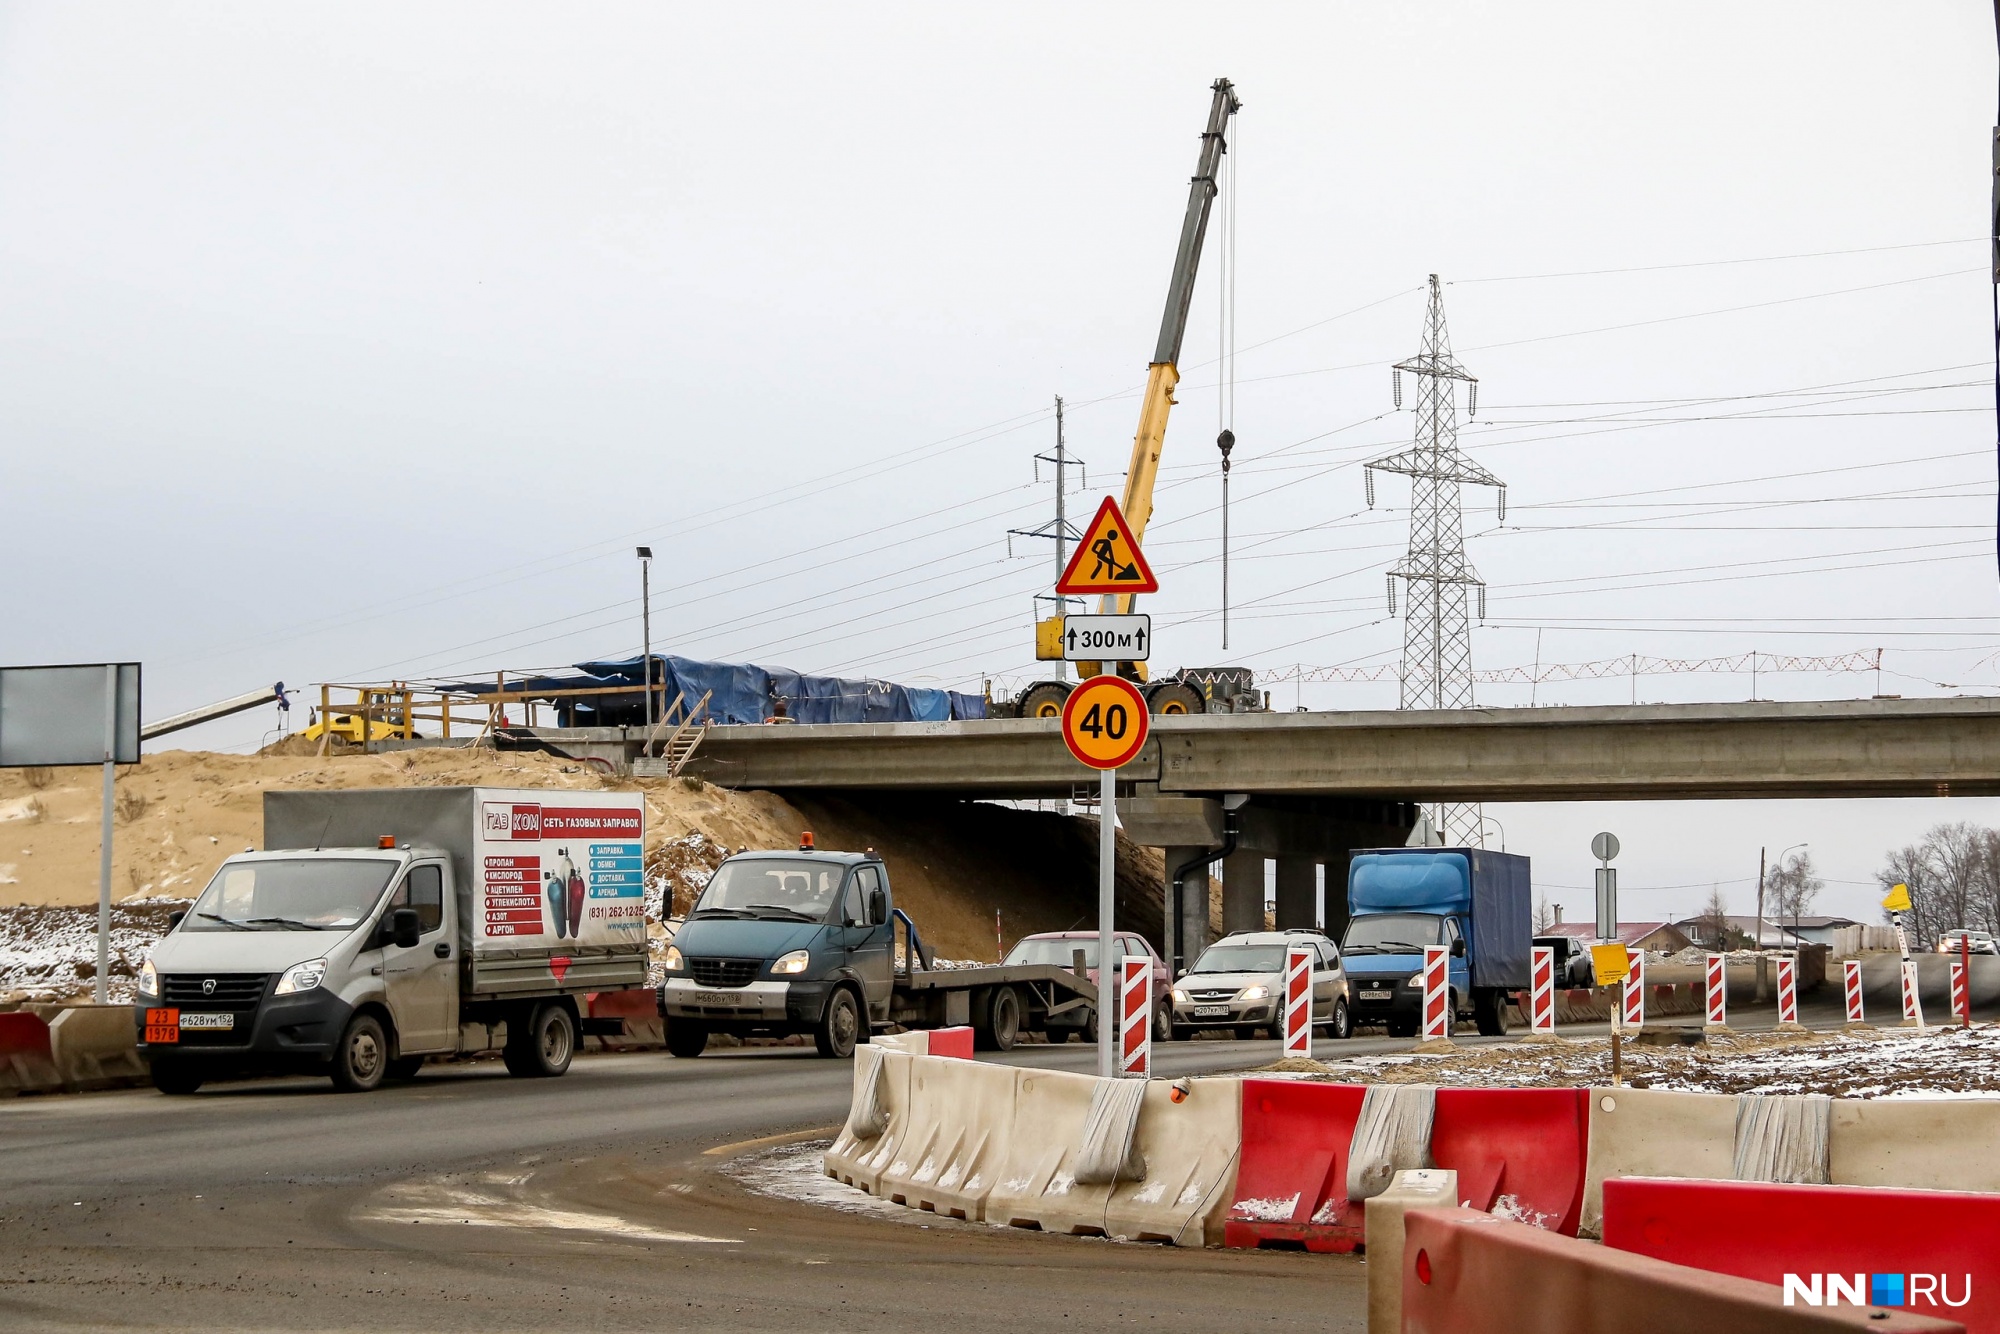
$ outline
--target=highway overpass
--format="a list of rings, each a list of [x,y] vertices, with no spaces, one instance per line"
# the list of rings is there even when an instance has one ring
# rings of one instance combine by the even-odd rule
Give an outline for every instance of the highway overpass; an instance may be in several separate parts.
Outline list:
[[[1223,714],[1153,719],[1153,738],[1120,777],[1136,792],[1164,795],[1345,798],[1404,802],[1990,795],[2000,793],[2000,699],[1933,699],[1400,711]],[[907,792],[979,798],[1061,797],[1095,785],[1095,775],[1068,756],[1055,720],[1002,719],[943,723],[736,726],[711,728],[687,772],[727,787],[826,792]]]

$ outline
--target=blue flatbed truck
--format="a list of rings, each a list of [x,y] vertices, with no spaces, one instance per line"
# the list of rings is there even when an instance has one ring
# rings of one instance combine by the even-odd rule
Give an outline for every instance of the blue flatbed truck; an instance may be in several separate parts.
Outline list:
[[[845,1058],[872,1033],[894,1026],[917,1029],[970,1025],[981,1050],[1008,1050],[1023,1031],[1048,1031],[1051,1022],[1096,1007],[1097,989],[1083,972],[1046,964],[937,969],[912,920],[894,905],[887,867],[878,854],[817,850],[809,840],[798,850],[740,852],[721,863],[669,947],[658,997],[669,1051],[677,1057],[699,1057],[712,1033],[752,1036],[812,1035],[820,1055]]]
[[[1460,1020],[1471,1018],[1480,1034],[1505,1034],[1511,993],[1530,987],[1532,915],[1529,859],[1524,856],[1471,848],[1410,847],[1357,851],[1351,857],[1348,885],[1350,919],[1340,948],[1352,992],[1355,1023],[1383,1025],[1392,1036],[1413,1036],[1419,1028],[1423,947],[1440,944],[1450,949],[1448,1031]]]

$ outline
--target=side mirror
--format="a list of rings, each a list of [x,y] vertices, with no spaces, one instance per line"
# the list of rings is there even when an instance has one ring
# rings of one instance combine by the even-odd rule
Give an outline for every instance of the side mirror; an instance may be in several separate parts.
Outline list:
[[[1455,957],[1463,957],[1466,953],[1466,948],[1465,941],[1461,938],[1454,940],[1450,948],[1451,955]]]
[[[168,915],[168,928],[170,932],[178,927],[187,915],[187,910],[175,910]]]
[[[886,892],[878,886],[870,892],[868,905],[871,922],[879,925],[889,921]]]
[[[421,920],[415,908],[400,908],[393,911],[390,923],[390,934],[392,942],[400,948],[410,948],[419,945],[421,933]]]

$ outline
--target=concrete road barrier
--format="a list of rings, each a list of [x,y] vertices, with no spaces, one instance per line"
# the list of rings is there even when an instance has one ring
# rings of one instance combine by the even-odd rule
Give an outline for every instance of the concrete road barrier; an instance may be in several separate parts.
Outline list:
[[[61,1080],[53,1058],[51,1036],[48,1024],[40,1015],[23,1011],[0,1013],[0,1096],[39,1091],[60,1087]]]
[[[1565,1334],[1685,1334],[1689,1331],[1727,1330],[1735,1334],[1868,1330],[1910,1334],[1962,1334],[1963,1324],[1889,1310],[1787,1305],[1780,1287],[1607,1248],[1465,1209],[1410,1208],[1405,1214],[1402,1265],[1402,1334],[1515,1334],[1523,1330],[1561,1331]]]
[[[944,1057],[923,1057],[910,1060],[909,1089],[909,1128],[887,1168],[881,1173],[876,1193],[896,1203],[975,1221],[983,1221],[985,1200],[1006,1157],[1015,1122],[1015,1094],[1018,1072],[1010,1067]]]
[[[1086,1235],[1102,1232],[1106,1186],[1079,1186],[1074,1179],[1074,1162],[1081,1148],[1084,1122],[1090,1108],[1095,1077],[1064,1072],[1021,1069],[1016,1083],[1014,1124],[996,1182],[986,1201],[986,1221],[1012,1226]]]
[[[1367,1328],[1370,1334],[1399,1334],[1402,1329],[1402,1277],[1406,1211],[1412,1208],[1453,1208],[1461,1198],[1456,1172],[1437,1169],[1415,1169],[1398,1172],[1387,1190],[1365,1202],[1366,1223],[1375,1240],[1369,1247],[1367,1283]]]
[[[1737,1099],[1730,1096],[1622,1087],[1589,1089],[1586,1173],[1577,1234],[1595,1238],[1601,1225],[1603,1181],[1623,1176],[1730,1179],[1733,1172]]]
[[[1239,1081],[1232,1079],[1195,1079],[1186,1082],[1186,1093],[1176,1102],[1173,1084],[1155,1080],[1147,1085],[1137,1126],[1136,1149],[1147,1165],[1143,1181],[1120,1181],[1112,1187],[1104,1211],[1104,1230],[1108,1235],[1194,1247],[1222,1244],[1224,1220],[1234,1196],[1241,1138]]]
[[[591,1019],[616,1019],[622,1022],[623,1033],[619,1035],[588,1035],[585,1040],[585,1050],[632,1051],[664,1048],[666,1023],[659,1012],[658,993],[653,988],[594,993],[588,999],[588,1014]]]
[[[1837,1294],[1851,1304],[1873,1299],[1871,1278],[1891,1274],[1901,1287],[1901,1304],[1908,1310],[1962,1322],[1971,1334],[2000,1334],[2000,1194],[1770,1183],[1615,1179],[1605,1183],[1604,1236],[1605,1246],[1704,1270],[1781,1286],[1791,1274],[1797,1300],[1832,1302]]]
[[[2000,1193],[2000,1111],[2000,1101],[1970,1098],[1931,1100],[1833,1100],[1828,1138],[1828,1176],[1833,1185]]]
[[[48,1025],[53,1062],[66,1089],[94,1089],[148,1083],[149,1067],[137,1049],[137,1034],[132,1007],[120,1005],[66,1007]]]
[[[854,1065],[854,1097],[851,1103],[850,1118],[824,1156],[823,1169],[828,1176],[871,1193],[877,1193],[883,1172],[896,1161],[896,1154],[912,1127],[909,1113],[910,1065],[914,1058],[904,1052],[873,1044],[857,1049]],[[852,1109],[863,1101],[864,1084],[877,1078],[880,1102],[887,1115],[887,1126],[880,1135],[870,1137],[857,1133]]]

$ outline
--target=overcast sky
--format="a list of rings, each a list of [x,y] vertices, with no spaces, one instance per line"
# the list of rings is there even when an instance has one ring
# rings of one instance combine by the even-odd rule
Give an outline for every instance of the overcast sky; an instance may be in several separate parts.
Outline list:
[[[1120,486],[1212,79],[1236,81],[1236,456],[1230,649],[1220,635],[1216,250],[1195,301],[1148,553],[1163,575],[1156,666],[1250,664],[1284,707],[1392,708],[1395,682],[1299,681],[1299,670],[1393,665],[1401,631],[1384,609],[1383,574],[1405,543],[1407,481],[1384,477],[1370,512],[1358,464],[1408,443],[1413,418],[1392,408],[1388,366],[1417,350],[1426,274],[1441,275],[1454,345],[1482,389],[1462,443],[1510,486],[1504,528],[1486,491],[1466,493],[1469,555],[1492,587],[1478,667],[1884,652],[1880,691],[1914,696],[1996,690],[1991,288],[1983,272],[1995,79],[1991,15],[1970,4],[1007,6],[0,5],[0,423],[6,430],[5,660],[143,659],[152,717],[264,684],[490,674],[637,650],[637,541],[656,549],[654,644],[684,654],[974,689],[1035,680],[1030,623],[1052,556],[1004,534],[1050,518],[1053,490],[1032,473],[1059,392],[1089,477],[1079,507]],[[2000,821],[2000,802],[1493,807],[1549,885],[1588,886],[1590,832],[1620,829],[1628,913],[1694,907],[1715,879],[1747,904],[1759,846],[1809,841],[1831,877],[1865,883],[1883,851],[1942,817]],[[1748,673],[1656,673],[1534,686],[1542,703],[1749,698]],[[1875,694],[1874,673],[1759,670],[1764,699]],[[188,734],[189,744],[254,748],[272,721],[260,713]],[[1528,703],[1527,684],[1482,683],[1481,703]],[[1865,888],[1835,884],[1828,906],[1860,909]]]

